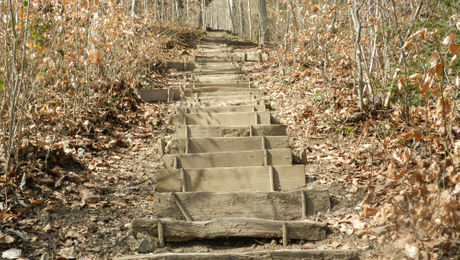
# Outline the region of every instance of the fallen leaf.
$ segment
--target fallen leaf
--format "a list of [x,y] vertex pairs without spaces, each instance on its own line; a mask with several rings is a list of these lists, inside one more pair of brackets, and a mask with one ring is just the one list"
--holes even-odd
[[408,245],[406,244],[405,248],[405,252],[410,258],[414,259],[418,259],[420,252],[418,248],[416,246],[412,245]]
[[57,255],[57,259],[63,259],[61,260],[70,259],[75,259],[76,257],[73,247],[68,247],[66,248],[60,249]]
[[2,258],[9,259],[16,259],[20,257],[22,253],[22,249],[12,248],[7,250],[3,252],[2,253]]
[[53,228],[51,224],[49,222],[43,229],[43,230],[45,233],[49,233],[53,231]]

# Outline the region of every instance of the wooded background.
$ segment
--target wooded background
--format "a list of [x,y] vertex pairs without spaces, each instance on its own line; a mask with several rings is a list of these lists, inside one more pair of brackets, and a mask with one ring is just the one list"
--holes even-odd
[[[206,27],[228,30],[237,35],[260,44],[257,50],[270,53],[270,63],[263,64],[260,80],[268,94],[280,94],[268,102],[283,101],[290,113],[280,113],[286,118],[295,118],[285,124],[305,130],[298,135],[333,134],[369,144],[347,154],[349,161],[369,184],[368,193],[362,205],[362,218],[370,218],[375,225],[389,222],[397,228],[408,227],[425,232],[424,236],[441,241],[458,240],[458,217],[460,186],[460,125],[459,100],[460,96],[459,55],[460,8],[457,0],[328,0],[324,1],[280,0],[33,0],[0,0],[0,177],[2,201],[8,201],[1,211],[11,213],[11,199],[26,189],[27,183],[34,181],[52,178],[61,178],[55,167],[61,155],[77,157],[87,149],[87,141],[99,149],[108,149],[119,143],[95,138],[97,131],[108,134],[107,125],[126,125],[138,123],[136,113],[140,101],[136,97],[135,88],[166,86],[157,78],[166,75],[166,61],[189,61],[193,42],[205,33]],[[295,95],[303,97],[294,104]]]

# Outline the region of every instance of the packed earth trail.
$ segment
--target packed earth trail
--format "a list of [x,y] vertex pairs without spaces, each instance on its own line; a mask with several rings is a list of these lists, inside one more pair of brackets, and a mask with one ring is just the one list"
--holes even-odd
[[[279,124],[266,108],[263,89],[253,87],[249,78],[240,67],[243,62],[258,62],[268,58],[260,53],[245,53],[237,50],[228,39],[229,33],[222,31],[210,31],[197,47],[194,68],[185,84],[178,89],[169,89],[166,94],[169,101],[179,91],[182,100],[173,119],[175,127],[175,138],[166,142],[160,141],[158,145],[163,156],[164,168],[154,172],[155,186],[151,207],[153,212],[152,218],[141,218],[132,220],[130,236],[125,239],[139,253],[150,253],[122,257],[117,259],[359,259],[359,252],[352,250],[331,250],[307,249],[299,246],[308,241],[310,245],[325,239],[331,232],[326,223],[315,221],[315,215],[332,210],[329,192],[323,189],[312,189],[307,186],[304,162],[301,154],[294,154],[290,148],[285,125]],[[272,241],[270,247],[247,246],[260,241]],[[219,249],[212,252],[201,249],[200,244],[207,244]],[[147,99],[155,96],[154,90],[141,93]],[[178,250],[182,245],[188,249]]]

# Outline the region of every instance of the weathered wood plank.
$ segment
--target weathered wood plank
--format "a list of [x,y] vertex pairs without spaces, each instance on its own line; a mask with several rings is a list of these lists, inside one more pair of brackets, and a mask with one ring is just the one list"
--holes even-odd
[[[274,125],[261,125],[239,126],[205,126],[191,125],[187,126],[188,128],[189,138],[208,137],[231,137],[246,136],[250,136],[250,128],[252,128],[252,132],[253,136],[281,136],[286,135],[286,130],[287,126],[280,124],[276,124]],[[177,138],[185,138],[185,126],[181,125],[175,126],[176,130],[176,134],[175,134]]]
[[[237,217],[256,218],[276,220],[297,220],[302,219],[304,215],[308,215],[329,210],[331,208],[329,195],[327,190],[304,190],[306,203],[305,213],[302,212],[302,201],[301,190],[296,191],[284,192],[181,192],[176,194],[193,219],[199,221],[220,218]],[[185,220],[171,196],[171,193],[155,193],[152,208],[153,215],[157,218],[171,218]]]
[[218,74],[212,75],[214,74],[202,75],[193,75],[192,79],[199,82],[214,81],[221,81],[240,80],[244,80],[249,81],[250,79],[249,77],[243,74],[237,74],[233,73],[231,74]]
[[252,106],[232,106],[210,107],[192,107],[188,108],[184,107],[181,107],[177,109],[177,113],[221,113],[240,112],[265,111],[265,105],[254,105]]
[[[176,157],[177,158],[178,168],[200,168],[223,167],[252,166],[265,166],[265,150],[254,150],[252,151],[245,151],[204,153],[184,154],[176,154],[166,155],[163,157],[166,167],[171,168]],[[267,151],[268,159],[268,165],[292,165],[292,154],[290,149],[273,149]]]
[[231,101],[235,100],[242,101],[252,101],[259,100],[263,99],[261,94],[254,94],[252,95],[244,93],[243,94],[239,93],[229,93],[231,92],[223,94],[217,95],[208,95],[192,96],[185,100],[188,100],[197,102],[214,102]]
[[185,62],[187,63],[179,62],[167,62],[166,65],[167,69],[173,69],[179,71],[191,71],[195,69],[195,63],[191,62]]
[[252,137],[222,137],[200,138],[189,138],[187,139],[183,138],[171,140],[166,149],[166,153],[173,154],[185,153],[186,143],[188,140],[188,152],[191,153],[220,152],[233,151],[248,151],[261,149],[264,137],[265,141],[265,149],[285,149],[289,148],[288,136],[265,136],[267,137],[256,136]]
[[223,113],[194,114],[179,114],[174,117],[173,123],[177,125],[217,125],[238,126],[242,126],[254,124],[270,124],[270,115],[269,111],[262,111],[260,112],[245,112]]
[[250,83],[197,83],[196,82],[195,87],[199,88],[200,87],[219,87],[223,88],[227,87],[236,88],[250,88]]
[[195,62],[239,62],[244,61],[243,57],[242,57],[239,55],[234,55],[230,54],[224,55],[219,55],[215,54],[215,55],[208,54],[204,55],[204,54],[200,56],[195,56]]
[[168,92],[170,101],[180,100],[181,98],[181,93],[179,89],[177,88],[172,88],[170,89],[138,89],[137,91],[138,93],[144,101],[151,102],[164,102],[168,101]]
[[[261,166],[253,167],[228,167],[189,169],[160,170],[156,172],[156,192],[181,192],[184,184],[187,192],[198,191],[231,192],[244,191],[271,191],[270,172],[269,166]],[[279,191],[296,190],[305,186],[305,174],[303,165],[293,165],[291,166],[273,166],[273,178],[275,190]],[[182,177],[182,170],[185,181]]]
[[199,97],[204,96],[215,96],[231,94],[250,95],[262,95],[264,90],[252,88],[251,89],[239,88],[229,88],[209,87],[197,88],[193,89],[193,86],[187,85],[186,84],[184,91],[184,95],[187,97],[192,97],[198,95]]
[[317,241],[325,239],[327,228],[326,224],[309,221],[281,221],[250,218],[222,218],[206,221],[185,221],[166,219],[135,219],[132,223],[132,229],[134,236],[137,233],[146,233],[155,237],[158,236],[158,223],[163,224],[165,242],[169,242],[186,241],[198,239],[210,239],[236,237],[265,238],[278,238],[282,237],[282,229],[283,223],[287,224],[288,237],[291,239],[300,239],[312,241]]
[[306,260],[358,260],[360,259],[358,251],[348,250],[265,250],[263,251],[245,252],[241,253],[237,252],[215,253],[170,253],[150,254],[127,256],[116,259],[118,260],[193,260],[270,260],[297,260],[301,259]]
[[200,68],[196,68],[193,70],[193,74],[201,75],[218,74],[225,74],[232,73],[245,74],[245,73],[241,68],[237,67],[219,68],[212,68],[198,67]]
[[235,99],[231,100],[213,100],[197,102],[193,101],[187,101],[183,104],[189,107],[206,107],[227,106],[238,106],[249,105],[247,106],[256,105],[263,105],[266,101],[262,98],[253,101],[251,100],[239,100]]

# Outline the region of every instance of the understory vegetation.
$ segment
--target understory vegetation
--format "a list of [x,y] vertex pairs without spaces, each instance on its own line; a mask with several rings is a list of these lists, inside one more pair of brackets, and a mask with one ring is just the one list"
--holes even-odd
[[23,224],[17,224],[34,207],[42,208],[44,212],[52,212],[57,209],[56,202],[63,203],[82,190],[82,185],[88,188],[89,173],[98,165],[90,158],[93,154],[131,145],[119,132],[149,124],[154,129],[159,127],[165,119],[159,110],[148,119],[137,113],[142,101],[136,93],[136,87],[164,84],[167,61],[188,61],[192,56],[184,49],[189,49],[203,32],[194,28],[182,25],[173,21],[161,21],[154,18],[158,13],[132,14],[129,5],[115,1],[24,1],[0,1],[0,160],[0,220],[2,227],[0,233],[0,248],[7,249],[19,241],[27,244],[37,241],[37,237],[28,235]]
[[[336,165],[349,180],[344,182],[346,187],[366,189],[367,194],[360,206],[361,212],[348,224],[363,236],[364,231],[374,227],[384,227],[387,233],[379,238],[379,245],[392,241],[395,247],[404,251],[412,258],[434,259],[443,256],[448,251],[458,249],[460,195],[460,116],[459,107],[460,81],[458,57],[460,53],[459,35],[460,25],[459,8],[451,1],[355,1],[286,1],[271,3],[277,9],[269,8],[273,35],[273,44],[278,50],[270,52],[278,61],[271,67],[272,75],[265,79],[273,99],[273,104],[278,106],[284,122],[292,126],[293,136],[300,135],[297,146],[306,147],[306,140],[331,136],[336,139],[350,139],[355,143],[345,152],[327,155],[326,161]],[[335,225],[337,229],[345,230],[343,223]]]

